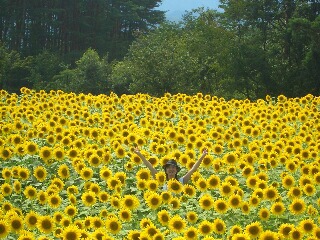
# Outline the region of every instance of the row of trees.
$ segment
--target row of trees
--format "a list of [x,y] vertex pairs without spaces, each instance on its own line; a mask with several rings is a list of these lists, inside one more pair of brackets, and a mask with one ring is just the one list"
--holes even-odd
[[30,1],[28,0],[0,0],[0,40],[8,49],[17,51],[23,56],[33,56],[40,53],[44,50],[56,52],[66,61],[72,63],[76,60],[90,47],[95,49],[101,54],[108,52],[111,59],[120,59],[123,57],[134,38],[134,31],[145,31],[155,26],[164,20],[164,12],[155,9],[161,1],[157,0],[57,0],[53,1],[41,0]]
[[290,97],[303,96],[309,93],[319,96],[320,90],[320,1],[292,0],[281,1],[267,0],[220,0],[222,12],[200,8],[186,14],[180,23],[163,22],[153,29],[146,27],[144,31],[132,31],[132,40],[123,58],[115,58],[110,50],[101,50],[92,44],[75,62],[67,64],[60,52],[43,51],[35,55],[25,57],[21,52],[11,51],[5,44],[0,49],[0,82],[4,88],[16,91],[23,85],[38,89],[59,89],[76,92],[107,93],[112,91],[118,94],[144,92],[154,95],[162,95],[166,92],[174,93],[183,92],[190,94],[201,92],[229,98],[263,98],[266,94],[273,95],[284,94]]

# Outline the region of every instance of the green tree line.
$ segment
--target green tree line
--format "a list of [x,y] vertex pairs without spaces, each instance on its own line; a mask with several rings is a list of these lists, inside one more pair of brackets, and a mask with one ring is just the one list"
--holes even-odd
[[164,21],[164,12],[155,9],[161,1],[108,1],[104,0],[88,1],[1,1],[0,19],[0,87],[9,91],[18,92],[21,86],[44,90],[59,89],[67,91],[97,94],[114,92],[118,94],[134,94],[140,92],[160,96],[167,92],[172,93],[183,92],[189,94],[200,92],[228,98],[246,98],[253,99],[262,98],[267,94],[274,96],[281,94],[291,97],[303,96],[309,93],[319,96],[320,90],[320,1],[292,0],[279,1],[271,0],[220,0],[221,11],[199,8],[185,14],[180,23]]

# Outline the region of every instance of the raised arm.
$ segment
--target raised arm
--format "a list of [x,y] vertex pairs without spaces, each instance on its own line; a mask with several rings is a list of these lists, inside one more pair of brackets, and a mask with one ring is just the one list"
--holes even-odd
[[208,152],[207,149],[204,149],[201,156],[193,166],[186,174],[186,175],[183,176],[183,184],[186,184],[190,179],[193,173],[197,170],[205,156],[206,156]]
[[155,178],[155,176],[157,172],[157,171],[153,166],[144,156],[140,151],[138,147],[136,147],[135,146],[134,151],[140,158],[146,166],[147,166],[151,173],[154,178]]

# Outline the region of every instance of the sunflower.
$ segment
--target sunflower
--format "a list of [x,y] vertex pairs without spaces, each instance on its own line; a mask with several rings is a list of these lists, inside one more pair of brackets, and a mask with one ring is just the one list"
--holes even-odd
[[110,201],[110,203],[113,208],[120,209],[121,207],[121,201],[120,196],[116,195],[112,195],[114,196],[111,196]]
[[245,233],[249,235],[251,239],[254,238],[258,237],[262,232],[262,227],[260,222],[253,222],[248,225],[247,225],[245,229]]
[[122,185],[125,184],[126,177],[127,177],[125,172],[116,172],[114,175],[114,177],[119,179]]
[[289,189],[295,185],[295,180],[293,176],[291,175],[287,175],[283,177],[281,181],[282,181],[282,186],[287,189]]
[[78,194],[79,192],[79,190],[77,186],[73,185],[72,185],[68,187],[67,188],[67,193],[70,194]]
[[294,227],[290,232],[289,235],[289,239],[292,240],[298,240],[303,239],[304,234],[303,234],[302,230],[301,230],[298,228]]
[[99,167],[102,162],[102,161],[98,154],[93,154],[89,157],[88,161],[90,165],[90,166],[95,167]]
[[70,225],[72,222],[72,220],[69,216],[65,215],[61,218],[60,222],[59,222],[62,227],[66,227]]
[[217,234],[224,234],[226,230],[226,225],[224,221],[221,219],[217,218],[213,221],[212,225],[213,227],[213,231]]
[[136,182],[137,187],[139,190],[143,190],[147,189],[147,181],[142,179],[137,180],[137,184]]
[[0,156],[3,160],[7,160],[11,158],[13,151],[11,148],[5,147],[0,147]]
[[178,215],[176,215],[171,218],[170,217],[169,224],[169,229],[174,232],[177,233],[182,233],[185,227],[186,227],[186,223],[185,220]]
[[246,180],[246,184],[249,188],[253,189],[257,186],[259,179],[257,176],[249,176]]
[[247,234],[243,233],[238,233],[234,234],[231,238],[231,240],[250,240],[250,238]]
[[115,150],[114,148],[114,150],[116,154],[117,158],[124,158],[126,154],[126,152],[124,148],[120,145],[118,147],[117,146]]
[[76,227],[77,226],[78,229],[84,229],[84,221],[82,219],[78,219],[73,222],[73,223]]
[[168,225],[170,219],[170,215],[168,211],[164,209],[160,211],[157,214],[157,218],[160,223],[164,226]]
[[176,194],[180,194],[183,190],[183,185],[177,180],[173,178],[169,180],[167,184],[168,186],[168,190]]
[[76,225],[70,225],[66,227],[62,230],[62,231],[61,235],[64,240],[76,240],[80,239],[81,235],[81,231],[79,229]]
[[88,189],[88,190],[93,192],[97,195],[98,195],[100,191],[100,187],[98,183],[91,183]]
[[142,169],[139,170],[136,174],[136,176],[137,180],[141,180],[142,179],[148,181],[150,178],[151,180],[151,174],[149,170],[147,169],[142,168]]
[[171,192],[165,191],[161,192],[161,196],[160,194],[163,203],[167,203],[170,202],[170,201],[172,197],[172,196]]
[[270,216],[270,213],[268,209],[266,208],[261,208],[259,211],[259,218],[264,221],[268,220]]
[[11,231],[10,226],[7,221],[3,220],[5,219],[0,219],[0,238],[4,238],[2,239],[6,238],[6,237],[10,232]]
[[2,178],[6,180],[8,180],[12,177],[12,173],[10,169],[8,168],[3,168],[2,171]]
[[221,214],[226,213],[228,210],[229,205],[228,204],[224,199],[217,199],[214,203],[214,207],[215,211],[216,211]]
[[25,150],[28,154],[33,155],[37,153],[38,151],[38,145],[32,142],[26,142],[25,146]]
[[40,158],[46,163],[53,157],[52,150],[53,149],[47,146],[45,146],[41,148],[39,154]]
[[112,172],[108,167],[104,166],[100,169],[100,178],[106,181],[112,176]]
[[303,186],[303,191],[305,194],[305,195],[309,196],[313,196],[316,192],[316,188],[313,184],[309,184],[309,183]]
[[189,197],[194,197],[196,193],[196,191],[195,187],[191,186],[193,185],[186,184],[183,186],[183,190],[184,194],[188,196]]
[[39,182],[43,182],[46,178],[47,174],[46,168],[45,168],[42,166],[38,166],[34,169],[34,173],[33,174]]
[[184,231],[183,233],[184,239],[191,240],[198,239],[198,229],[192,226],[190,227],[185,230]]
[[166,180],[166,176],[164,172],[162,170],[161,172],[157,172],[155,176],[156,181],[157,179],[158,184],[162,186],[165,182]]
[[47,202],[48,197],[48,193],[42,190],[40,190],[37,194],[37,198],[40,204],[43,205]]
[[202,220],[200,224],[198,226],[198,231],[200,234],[205,236],[210,234],[213,230],[213,224],[207,220]]
[[314,183],[318,185],[320,185],[320,172],[318,172],[313,175],[314,179]]
[[147,189],[151,191],[156,191],[158,189],[159,185],[158,186],[158,181],[154,179],[151,179],[147,181]]
[[233,225],[230,230],[230,234],[231,236],[237,234],[242,233],[242,231],[243,231],[241,226],[237,225]]
[[232,152],[229,153],[225,155],[224,156],[224,162],[228,165],[235,165],[237,163],[238,159],[238,158],[237,154],[236,154]]
[[83,224],[85,229],[89,229],[92,225],[91,223],[92,219],[92,216],[86,216],[84,220],[83,219]]
[[61,204],[62,200],[60,196],[57,194],[51,194],[53,195],[49,195],[47,201],[47,202],[51,208],[58,208]]
[[121,205],[125,208],[130,209],[128,210],[133,210],[138,208],[140,204],[139,199],[134,195],[126,195],[122,198],[121,203]]
[[195,182],[195,185],[197,189],[198,190],[202,192],[204,192],[208,187],[208,185],[206,179],[205,179],[201,177]]
[[8,220],[9,225],[12,232],[18,233],[19,232],[23,229],[24,225],[24,221],[23,220],[20,216],[16,215],[12,215],[14,216],[11,216]]
[[176,197],[172,197],[169,202],[169,203],[172,208],[172,209],[176,210],[180,208],[180,199]]
[[214,206],[214,202],[213,197],[209,194],[204,194],[204,195],[200,197],[199,202],[200,207],[204,210],[209,210]]
[[21,230],[19,234],[19,238],[16,240],[31,240],[35,239],[35,235],[34,233],[27,230],[23,230],[25,229]]
[[242,175],[246,178],[248,178],[250,175],[251,177],[254,172],[254,168],[253,167],[249,165],[250,166],[244,166],[246,167],[242,168]]
[[232,185],[230,185],[232,184],[228,182],[225,182],[221,183],[221,184],[219,188],[220,193],[223,197],[227,197],[231,195],[232,194],[234,189]]
[[3,183],[1,186],[1,191],[2,195],[6,197],[7,196],[11,195],[12,191],[12,188],[10,184],[8,183]]
[[153,238],[158,232],[159,234],[159,231],[154,224],[151,224],[149,225],[145,228],[143,232],[147,233],[147,235],[153,239],[155,238]]
[[307,184],[311,184],[312,182],[312,178],[306,175],[302,175],[299,180],[299,183],[300,187],[303,187]]
[[76,207],[72,205],[69,205],[65,207],[64,212],[66,215],[72,218],[73,217],[77,214],[77,210],[78,211]]
[[139,224],[141,229],[144,229],[148,226],[153,224],[151,219],[147,218],[143,218],[141,219]]
[[263,232],[262,232],[260,236],[259,235],[259,240],[278,240],[279,238],[278,233],[270,231],[271,230],[267,230]]
[[268,187],[264,189],[263,190],[263,195],[264,199],[272,201],[275,201],[279,196],[279,194],[276,188],[274,187]]
[[311,234],[314,230],[316,227],[316,225],[312,219],[305,219],[300,222],[298,227],[301,229],[304,234]]
[[84,205],[89,207],[93,206],[96,202],[96,197],[95,193],[94,193],[90,191],[88,192],[84,192],[81,196],[82,201]]
[[68,179],[70,175],[70,171],[68,166],[65,164],[61,164],[58,169],[58,174],[61,179]]
[[297,215],[301,214],[306,210],[306,206],[304,200],[300,198],[294,198],[289,207],[290,212],[295,215]]
[[128,234],[127,235],[127,239],[130,240],[139,240],[140,238],[140,231],[138,230],[129,230]]
[[241,206],[242,201],[241,196],[240,196],[237,194],[231,194],[233,195],[229,196],[228,202],[230,207],[233,208],[237,208]]
[[93,176],[93,170],[91,168],[87,167],[83,167],[81,171],[80,170],[80,174],[81,178],[87,181],[91,179]]
[[38,218],[38,214],[35,212],[31,210],[31,211],[26,214],[24,219],[24,223],[27,225],[28,229],[32,229],[36,227],[37,225]]
[[132,214],[130,210],[125,208],[121,208],[123,209],[120,209],[119,214],[118,212],[119,218],[122,222],[123,221],[127,222],[131,220]]
[[24,195],[27,196],[25,197],[31,200],[36,198],[37,196],[37,189],[35,187],[31,186],[27,186],[24,191]]
[[53,180],[52,178],[51,185],[52,185],[57,187],[59,191],[63,190],[65,183],[59,178],[54,178]]
[[109,194],[105,191],[101,191],[100,193],[99,191],[98,197],[100,202],[105,203],[107,202],[109,198]]
[[313,231],[313,232],[312,236],[316,239],[320,239],[320,227],[315,227]]
[[196,223],[198,219],[198,216],[196,212],[192,211],[188,211],[186,215],[186,218],[189,223]]
[[154,210],[158,208],[159,208],[162,203],[162,199],[160,195],[154,192],[152,193],[147,197],[146,202],[149,207],[150,208]]
[[40,216],[38,219],[37,224],[37,228],[43,233],[48,234],[52,232],[55,226],[53,219],[49,216]]
[[122,229],[122,225],[118,218],[115,217],[111,217],[106,220],[106,227],[110,233],[115,234],[116,234]]
[[13,186],[13,190],[14,188],[15,193],[19,194],[21,191],[21,182],[17,180],[15,180]]
[[102,228],[104,224],[103,225],[103,220],[99,217],[97,216],[95,216],[91,218],[90,225],[91,223],[91,228],[94,229]]
[[292,225],[294,224],[282,223],[279,228],[278,230],[278,234],[284,238],[289,238],[290,234],[290,233],[294,228],[296,226]]
[[296,198],[300,198],[301,197],[303,193],[302,189],[301,189],[298,187],[291,187],[287,193],[288,197],[292,199]]
[[207,180],[209,190],[210,189],[214,189],[218,188],[220,184],[220,180],[219,176],[212,174]]
[[23,180],[27,180],[29,178],[30,174],[29,169],[23,167],[19,167],[18,169],[18,173],[19,177]]
[[59,147],[55,147],[53,150],[53,153],[52,154],[54,159],[58,161],[62,161],[63,160],[65,156],[65,152],[63,148]]

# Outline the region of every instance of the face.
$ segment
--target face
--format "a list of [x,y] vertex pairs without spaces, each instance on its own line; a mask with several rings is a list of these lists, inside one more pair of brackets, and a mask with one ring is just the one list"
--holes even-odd
[[176,173],[177,175],[177,170],[176,166],[170,165],[169,164],[166,168],[166,172],[168,177],[168,179],[175,178]]

